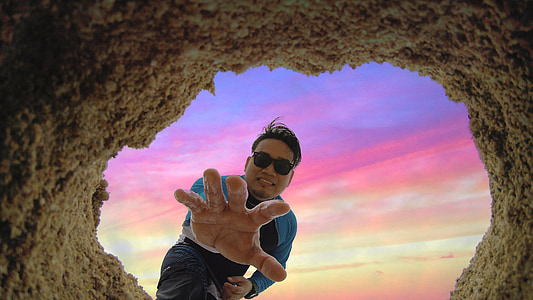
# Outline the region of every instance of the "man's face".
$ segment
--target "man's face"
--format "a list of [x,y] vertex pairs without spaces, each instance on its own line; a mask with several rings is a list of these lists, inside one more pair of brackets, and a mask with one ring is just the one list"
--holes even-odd
[[[290,183],[294,174],[294,170],[292,170],[286,175],[282,175],[276,172],[273,163],[264,168],[257,167],[254,163],[254,158],[251,156],[247,158],[245,168],[245,180],[248,186],[248,191],[255,199],[262,201],[269,200],[281,194]],[[264,152],[270,155],[271,158],[276,159],[285,159],[292,162],[293,158],[293,153],[286,143],[276,139],[267,139],[260,141],[254,152]]]

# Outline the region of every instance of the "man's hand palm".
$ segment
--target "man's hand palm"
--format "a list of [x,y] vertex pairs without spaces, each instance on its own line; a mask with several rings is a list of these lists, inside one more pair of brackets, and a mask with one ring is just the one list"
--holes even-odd
[[249,211],[245,206],[247,198],[246,182],[237,176],[227,177],[226,182],[228,199],[226,203],[222,189],[220,176],[216,170],[209,169],[204,172],[204,186],[206,202],[197,194],[180,190],[175,191],[175,196],[178,201],[188,207],[191,212],[191,226],[196,237],[201,243],[215,248],[225,257],[235,262],[254,266],[267,277],[275,281],[282,281],[287,277],[284,269],[275,258],[265,253],[260,247],[259,234],[259,228],[276,217],[286,214],[290,209],[289,205],[279,200],[265,201]]

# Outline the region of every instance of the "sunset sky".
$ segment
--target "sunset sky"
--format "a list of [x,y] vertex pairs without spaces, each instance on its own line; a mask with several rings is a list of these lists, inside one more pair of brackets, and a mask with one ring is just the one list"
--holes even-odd
[[301,142],[303,160],[295,171],[294,179],[282,196],[290,205],[298,220],[298,232],[287,267],[288,278],[264,291],[257,299],[436,299],[447,299],[463,269],[467,266],[490,223],[490,198],[487,175],[468,130],[468,117],[465,105],[448,101],[442,86],[426,77],[386,64],[368,63],[353,70],[347,66],[341,71],[310,77],[285,69],[254,68],[242,74],[220,73],[215,77],[216,96],[202,91],[179,120],[160,133],[148,149],[125,148],[110,162],[105,174],[111,198],[103,206],[97,237],[107,252],[119,257],[128,272],[133,274],[148,293],[154,298],[162,259],[178,238],[187,209],[173,198],[176,188],[189,188],[206,168],[217,168],[222,175],[243,174],[245,160],[250,155],[251,144],[264,126],[277,117],[295,131]]

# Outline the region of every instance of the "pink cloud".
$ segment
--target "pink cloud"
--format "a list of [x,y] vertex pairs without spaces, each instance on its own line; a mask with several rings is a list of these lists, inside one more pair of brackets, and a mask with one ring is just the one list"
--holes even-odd
[[288,272],[293,273],[304,273],[317,272],[333,270],[340,269],[345,269],[356,268],[364,266],[371,264],[379,264],[382,262],[378,261],[371,261],[373,262],[361,263],[342,264],[338,265],[329,265],[314,267],[306,267],[308,268],[298,267],[290,268],[289,267]]
[[[490,217],[490,199],[487,180],[480,178],[475,174],[471,175],[467,174],[449,178],[444,177],[428,187],[426,183],[406,185],[367,189],[363,187],[352,194],[329,196],[321,190],[320,186],[312,186],[319,189],[303,195],[294,194],[285,197],[299,217],[299,234],[309,234],[321,232],[333,232],[361,234],[370,234],[374,232],[384,232],[392,230],[412,230],[410,237],[417,239],[428,236],[427,232],[433,232],[432,237],[437,238],[451,237],[458,234],[457,228],[448,232],[442,229],[464,224],[461,235],[481,234],[486,230]],[[477,180],[485,183],[478,185]]]
[[454,254],[452,253],[454,252],[450,252],[449,254],[445,256],[442,256],[439,258],[444,259],[448,259],[455,258]]
[[400,148],[406,146],[396,141],[392,141],[386,144],[352,153],[344,157],[318,159],[313,162],[304,162],[296,171],[293,183],[284,194],[289,198],[301,198],[297,196],[301,188],[306,187],[313,190],[314,198],[333,197],[340,194],[361,193],[381,190],[385,186],[391,190],[414,185],[429,187],[439,185],[443,182],[447,182],[459,176],[482,170],[482,164],[479,159],[476,150],[472,148],[470,140],[458,139],[454,141],[446,141],[420,149],[408,151]]
[[[455,256],[453,252],[449,252],[449,254],[448,255],[440,256],[436,255],[418,256],[399,256],[398,258],[403,261],[413,261],[417,262],[436,261],[442,259],[450,259],[455,258]],[[468,256],[469,256],[473,255],[470,252]]]

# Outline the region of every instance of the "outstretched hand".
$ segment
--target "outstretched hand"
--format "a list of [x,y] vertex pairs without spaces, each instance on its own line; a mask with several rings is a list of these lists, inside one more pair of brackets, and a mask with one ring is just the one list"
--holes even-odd
[[204,179],[205,201],[197,194],[193,192],[187,192],[181,189],[175,190],[175,198],[181,203],[188,207],[191,212],[191,227],[196,237],[201,243],[216,248],[224,257],[241,264],[252,265],[264,275],[274,281],[281,281],[285,279],[287,274],[282,265],[273,257],[264,252],[260,247],[259,232],[260,227],[276,217],[286,214],[290,209],[289,205],[279,200],[272,200],[263,202],[250,210],[245,207],[248,193],[246,183],[243,179],[237,176],[228,177],[226,181],[228,201],[226,202],[222,189],[221,178],[217,170],[209,169],[204,172]]

